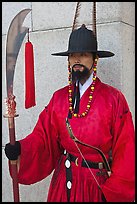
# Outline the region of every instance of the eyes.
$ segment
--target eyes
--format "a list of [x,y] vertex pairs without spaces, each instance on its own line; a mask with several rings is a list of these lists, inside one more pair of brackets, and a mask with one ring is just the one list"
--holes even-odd
[[83,57],[91,56],[91,53],[87,53],[83,52],[85,53],[73,53],[69,54],[69,57],[82,57],[85,56]]

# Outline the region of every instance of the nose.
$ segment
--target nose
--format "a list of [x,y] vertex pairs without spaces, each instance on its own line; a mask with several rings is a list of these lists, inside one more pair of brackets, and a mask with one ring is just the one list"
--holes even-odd
[[75,56],[75,61],[74,59],[75,63],[80,63],[80,59],[79,56]]

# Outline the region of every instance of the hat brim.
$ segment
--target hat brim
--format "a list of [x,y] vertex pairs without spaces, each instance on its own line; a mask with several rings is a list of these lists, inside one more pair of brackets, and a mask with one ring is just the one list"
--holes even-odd
[[56,53],[54,53],[51,55],[58,56],[68,56],[69,54],[76,53],[88,52],[95,53],[97,54],[99,58],[103,58],[115,56],[113,55],[115,54],[109,51],[96,51],[90,50],[92,51],[68,51]]

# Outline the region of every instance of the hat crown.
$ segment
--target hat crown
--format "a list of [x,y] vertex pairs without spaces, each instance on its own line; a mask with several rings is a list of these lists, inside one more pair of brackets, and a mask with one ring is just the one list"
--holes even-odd
[[79,53],[88,52],[98,54],[96,55],[100,58],[111,57],[115,54],[109,51],[105,51],[97,50],[97,40],[95,35],[93,31],[86,28],[85,24],[81,24],[83,25],[78,29],[72,31],[69,38],[68,49],[68,50],[64,52],[54,53],[51,55],[62,56],[69,56],[69,54],[74,53]]
[[77,52],[93,52],[91,51],[96,52],[97,50],[97,41],[93,31],[86,28],[85,24],[83,24],[79,29],[72,31],[72,32],[69,39],[68,50],[70,53]]

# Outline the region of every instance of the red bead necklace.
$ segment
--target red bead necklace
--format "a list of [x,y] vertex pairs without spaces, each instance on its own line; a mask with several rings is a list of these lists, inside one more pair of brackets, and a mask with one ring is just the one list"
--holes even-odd
[[69,87],[69,111],[71,112],[72,116],[76,117],[77,118],[85,117],[88,113],[90,109],[91,105],[91,103],[93,96],[94,88],[96,80],[96,73],[97,67],[96,69],[97,65],[97,57],[94,62],[93,69],[93,76],[92,80],[93,80],[90,86],[90,90],[89,99],[87,104],[86,109],[83,113],[74,113],[74,110],[72,106],[72,86],[71,73],[71,69],[69,65],[68,67],[69,75],[68,79]]

